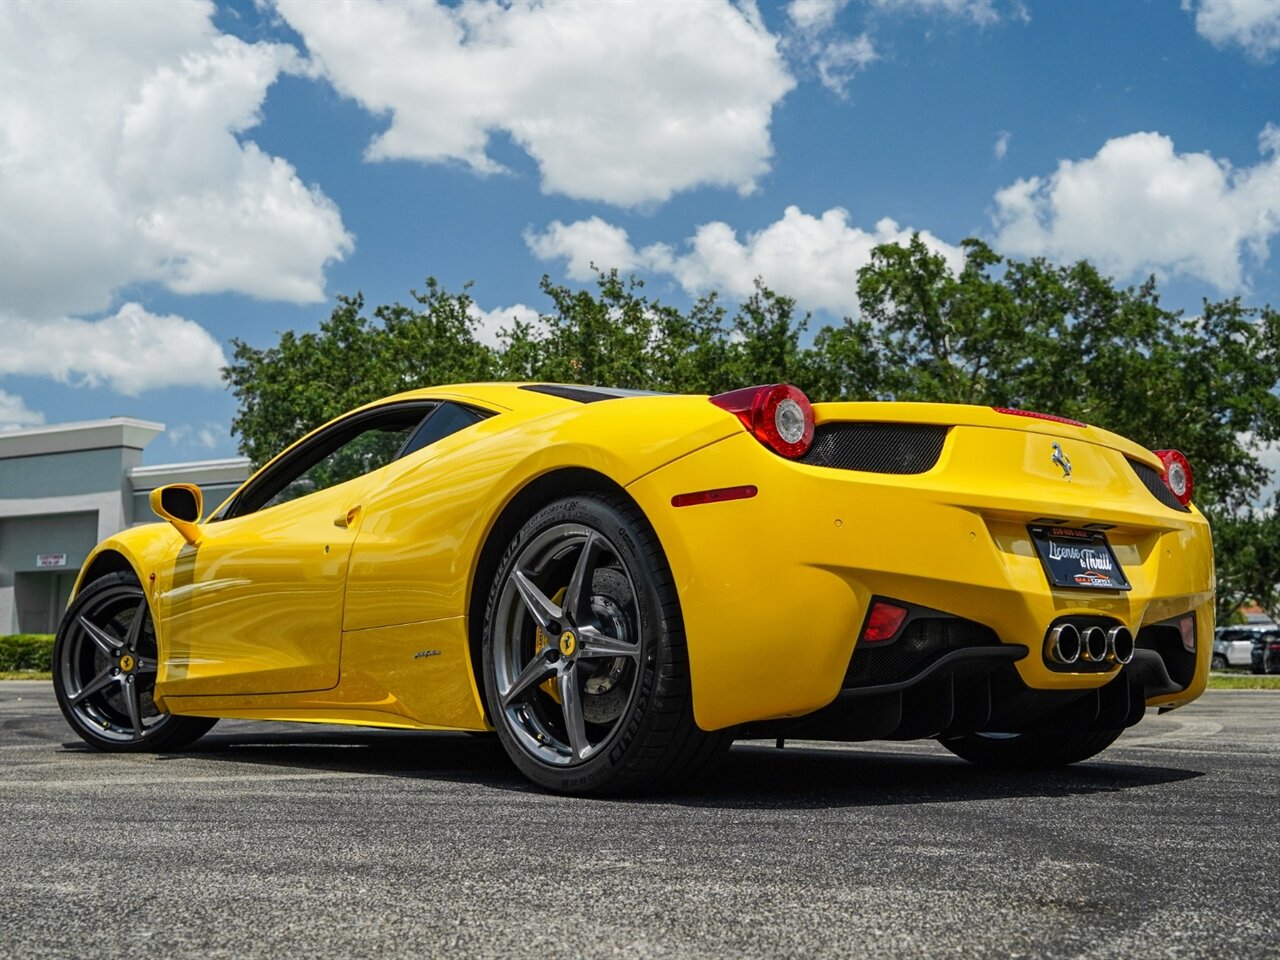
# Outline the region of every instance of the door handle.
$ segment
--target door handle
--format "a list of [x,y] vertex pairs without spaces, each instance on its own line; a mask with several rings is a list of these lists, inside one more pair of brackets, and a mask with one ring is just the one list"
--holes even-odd
[[349,528],[356,522],[360,514],[361,506],[357,505],[349,509],[346,513],[335,518],[333,522],[335,527],[342,528]]

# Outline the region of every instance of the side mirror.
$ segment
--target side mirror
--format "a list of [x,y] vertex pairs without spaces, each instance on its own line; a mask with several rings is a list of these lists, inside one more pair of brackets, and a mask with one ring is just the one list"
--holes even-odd
[[149,498],[151,508],[155,514],[172,524],[189,544],[196,545],[202,538],[199,522],[202,516],[203,506],[202,492],[198,486],[192,484],[178,483],[164,486],[152,491]]

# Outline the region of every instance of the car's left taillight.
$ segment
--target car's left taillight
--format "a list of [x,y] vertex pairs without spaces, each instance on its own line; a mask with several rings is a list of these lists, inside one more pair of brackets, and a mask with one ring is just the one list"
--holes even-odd
[[1161,461],[1164,467],[1163,480],[1177,500],[1185,507],[1190,503],[1194,488],[1194,480],[1188,459],[1178,450],[1155,450],[1155,454]]
[[790,384],[773,384],[744,388],[711,397],[711,402],[724,409],[735,414],[761,443],[782,456],[793,459],[803,456],[812,444],[814,433],[814,415],[811,403],[800,389]]

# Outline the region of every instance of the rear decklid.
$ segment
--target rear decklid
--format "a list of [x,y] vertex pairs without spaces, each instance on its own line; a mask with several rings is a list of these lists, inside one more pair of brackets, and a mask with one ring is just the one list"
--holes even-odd
[[1067,420],[977,406],[939,403],[845,402],[814,404],[815,432],[812,448],[798,461],[813,466],[895,475],[904,483],[928,487],[941,480],[946,487],[986,501],[987,508],[1070,520],[1083,507],[1093,516],[1099,507],[1112,509],[1118,518],[1149,512],[1172,519],[1192,511],[1177,501],[1162,479],[1163,464],[1150,450],[1107,430]]

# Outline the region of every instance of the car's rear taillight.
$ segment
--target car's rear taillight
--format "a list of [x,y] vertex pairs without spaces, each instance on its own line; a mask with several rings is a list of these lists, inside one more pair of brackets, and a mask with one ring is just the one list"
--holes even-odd
[[998,413],[1014,416],[1046,420],[1051,422],[1083,428],[1087,426],[1085,423],[1057,415],[1006,407],[993,406],[991,409]]
[[1163,478],[1166,485],[1183,506],[1187,506],[1191,500],[1194,488],[1194,480],[1188,460],[1179,450],[1156,450],[1155,454],[1161,461],[1164,466]]
[[788,384],[775,384],[744,388],[711,397],[711,402],[736,415],[761,443],[783,456],[794,459],[803,456],[808,450],[814,437],[814,414],[809,400],[799,388]]

